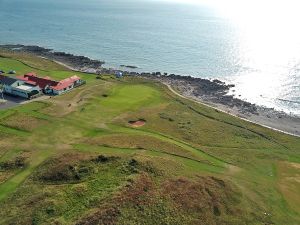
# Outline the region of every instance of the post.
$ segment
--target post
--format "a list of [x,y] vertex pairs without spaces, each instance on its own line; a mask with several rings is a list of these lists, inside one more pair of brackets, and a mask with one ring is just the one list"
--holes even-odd
[[3,91],[3,86],[4,85],[0,84],[0,94],[2,99],[4,100]]

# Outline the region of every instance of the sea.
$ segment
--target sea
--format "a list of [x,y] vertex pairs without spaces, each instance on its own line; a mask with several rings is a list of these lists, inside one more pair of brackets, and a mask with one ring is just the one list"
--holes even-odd
[[214,4],[156,0],[0,0],[0,44],[14,44],[37,45],[59,51],[63,51],[105,61],[107,67],[118,68],[122,65],[138,66],[138,71],[149,72],[166,72],[180,75],[222,80],[235,86],[230,92],[237,97],[253,103],[300,116],[300,35],[298,23],[300,19],[300,14],[284,7],[258,4],[245,7],[243,4],[229,6]]

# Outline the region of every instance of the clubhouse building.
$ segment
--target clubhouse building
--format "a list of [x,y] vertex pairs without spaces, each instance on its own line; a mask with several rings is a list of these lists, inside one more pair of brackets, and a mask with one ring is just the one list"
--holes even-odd
[[28,73],[22,76],[11,77],[0,75],[0,84],[2,84],[3,93],[20,97],[30,99],[37,97],[43,94],[54,95],[60,95],[69,91],[85,83],[81,78],[77,76],[73,76],[60,81],[56,81],[48,77],[39,77],[34,73]]

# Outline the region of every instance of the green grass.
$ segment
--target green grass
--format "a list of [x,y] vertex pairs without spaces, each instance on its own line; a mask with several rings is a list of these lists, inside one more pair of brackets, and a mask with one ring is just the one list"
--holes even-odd
[[21,152],[23,151],[20,149],[11,149],[10,151],[5,153],[5,154],[0,157],[0,162],[3,162],[11,159],[16,156]]
[[25,168],[18,172],[4,183],[5,184],[0,185],[0,201],[7,197],[9,194],[13,193],[20,184],[38,167],[43,161],[49,157],[51,153],[49,152],[45,152],[41,151],[39,152],[34,154],[33,158],[31,160],[30,164]]
[[[92,79],[89,75],[82,73],[71,71],[55,63],[47,61],[42,59],[36,60],[37,59],[31,57],[27,58],[27,55],[20,57],[12,58],[10,58],[16,56],[13,54],[9,54],[5,53],[7,54],[2,54],[2,58],[0,54],[0,64],[1,68],[0,69],[5,71],[6,72],[12,70],[16,71],[16,75],[24,75],[25,73],[34,72],[41,76],[49,76],[53,78],[53,79],[60,80],[73,75],[78,75],[82,77],[86,80],[88,81]],[[40,63],[39,60],[43,60]]]
[[206,153],[199,149],[195,148],[189,144],[179,140],[157,133],[152,132],[144,131],[140,129],[139,130],[130,128],[120,127],[114,127],[114,130],[120,132],[136,134],[141,134],[149,136],[156,138],[165,142],[168,142],[176,145],[198,156],[200,159],[205,160],[215,166],[220,167],[225,167],[226,163],[225,162]]
[[[236,118],[199,104],[178,97],[171,93],[162,85],[144,79],[126,77],[119,80],[106,76],[97,80],[95,76],[71,71],[55,63],[26,54],[15,54],[10,52],[0,51],[0,68],[6,70],[15,69],[19,75],[32,71],[44,76],[48,75],[58,80],[76,74],[87,80],[87,84],[61,96],[57,96],[45,101],[35,102],[0,111],[0,138],[1,155],[0,162],[6,162],[20,155],[26,159],[27,165],[22,169],[0,172],[0,216],[0,224],[73,224],[79,221],[107,220],[115,224],[129,223],[134,224],[137,220],[147,224],[163,222],[169,223],[194,224],[200,221],[204,224],[300,224],[299,201],[300,139],[264,128]],[[93,171],[78,181],[56,183],[43,182],[38,178],[41,171],[59,171],[57,176],[78,169]],[[176,198],[165,192],[165,186],[170,182],[175,182],[179,186],[186,181],[187,192],[174,189]],[[98,164],[91,160],[100,155],[117,157],[115,161],[107,163],[103,162]],[[147,121],[143,127],[132,128],[127,121],[142,119]],[[52,160],[62,160],[61,164],[48,164]],[[132,193],[141,193],[132,197]],[[201,198],[198,202],[194,198]]]

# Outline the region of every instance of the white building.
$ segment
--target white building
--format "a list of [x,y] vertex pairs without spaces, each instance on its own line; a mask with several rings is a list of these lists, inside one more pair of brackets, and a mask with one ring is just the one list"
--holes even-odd
[[18,80],[14,78],[6,76],[1,76],[0,82],[3,86],[3,93],[4,93],[25,98],[29,99],[41,93],[41,89],[37,86],[30,85],[25,83],[24,81]]

